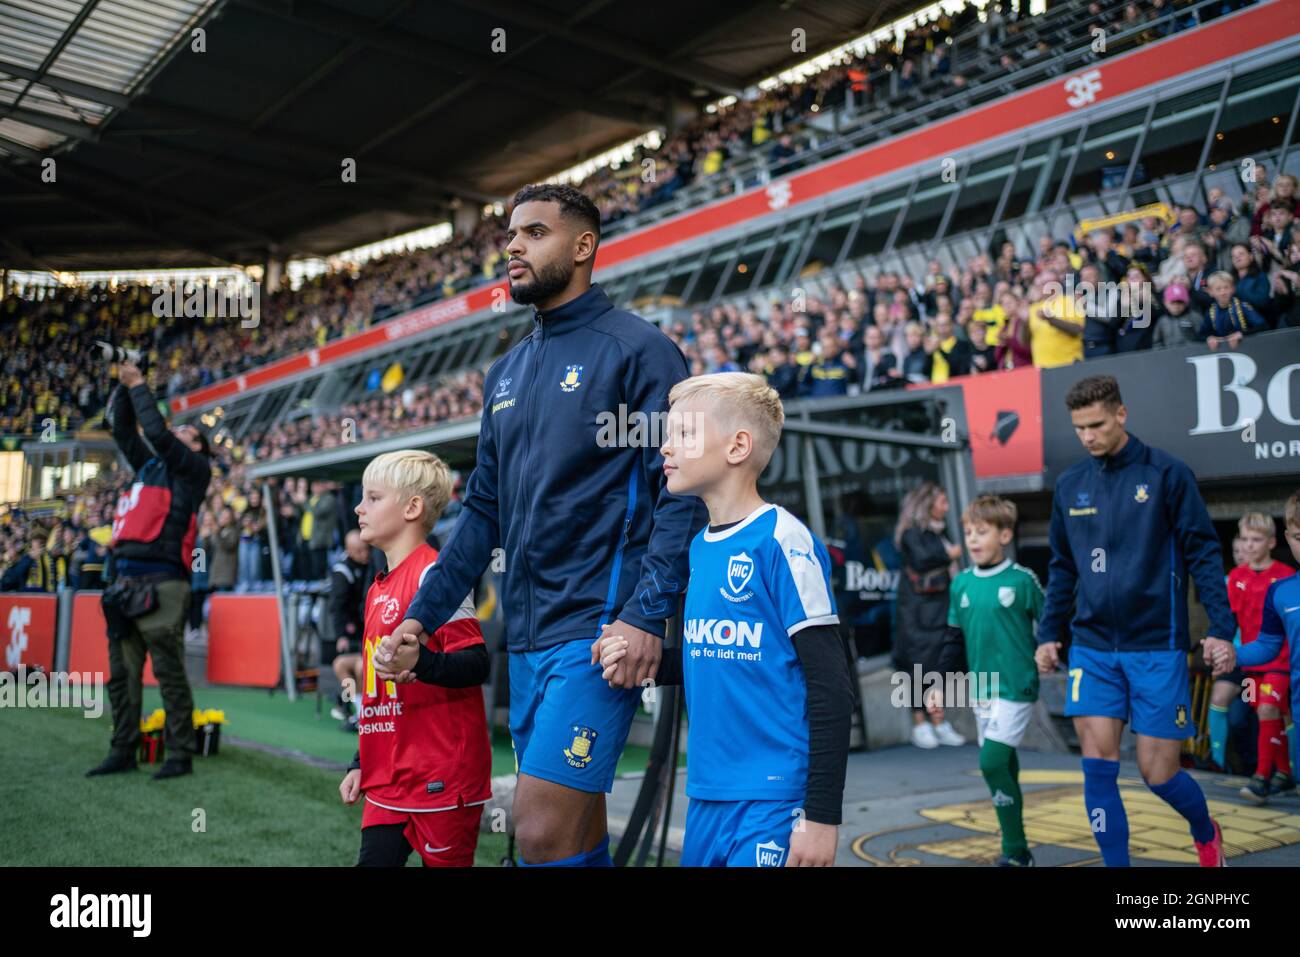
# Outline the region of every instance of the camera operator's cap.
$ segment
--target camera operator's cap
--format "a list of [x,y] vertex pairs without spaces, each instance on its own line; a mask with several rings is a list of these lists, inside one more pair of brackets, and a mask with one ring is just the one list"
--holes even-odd
[[1187,287],[1180,284],[1171,284],[1164,289],[1163,299],[1166,304],[1175,302],[1190,303],[1190,296]]

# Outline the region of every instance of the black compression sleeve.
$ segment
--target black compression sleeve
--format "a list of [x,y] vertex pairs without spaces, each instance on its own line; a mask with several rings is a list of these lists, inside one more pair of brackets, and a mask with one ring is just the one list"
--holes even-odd
[[360,755],[359,748],[356,752],[352,761],[348,766],[348,770],[360,770]]
[[809,767],[804,812],[807,821],[838,826],[842,819],[842,808],[853,703],[852,680],[836,625],[812,626],[794,634],[794,645],[806,680],[809,729]]
[[683,685],[683,646],[672,648],[665,648],[655,680],[658,685],[663,686]]
[[490,671],[490,658],[485,644],[477,644],[470,647],[448,653],[432,652],[424,645],[420,645],[418,661],[414,670],[415,677],[421,682],[455,688],[471,687],[485,683]]

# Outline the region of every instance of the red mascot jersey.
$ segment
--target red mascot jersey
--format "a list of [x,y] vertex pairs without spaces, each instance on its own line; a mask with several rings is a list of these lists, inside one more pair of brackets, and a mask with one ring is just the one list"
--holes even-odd
[[[364,648],[365,674],[358,731],[362,790],[370,803],[397,811],[433,811],[483,803],[491,797],[490,775],[491,755],[482,687],[448,688],[416,681],[402,684],[378,681],[371,661],[376,645],[400,622],[424,578],[437,559],[437,552],[424,542],[393,570],[378,576],[368,591],[364,619]],[[452,652],[485,643],[471,597],[467,596],[451,619],[429,638],[427,646],[432,652]]]
[[[1257,638],[1262,622],[1263,611],[1269,586],[1275,581],[1291,576],[1294,570],[1283,563],[1275,561],[1265,569],[1257,571],[1246,565],[1238,565],[1229,573],[1227,587],[1230,604],[1241,630],[1241,641],[1243,646],[1252,642]],[[1278,656],[1264,666],[1243,669],[1255,673],[1290,671],[1290,657],[1288,644],[1284,641]]]

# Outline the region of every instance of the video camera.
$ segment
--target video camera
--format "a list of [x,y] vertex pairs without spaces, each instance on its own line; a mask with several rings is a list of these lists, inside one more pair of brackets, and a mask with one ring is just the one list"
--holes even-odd
[[146,374],[148,370],[148,354],[143,350],[124,347],[115,345],[105,340],[95,339],[94,342],[100,358],[105,362],[130,363],[137,366],[142,374]]

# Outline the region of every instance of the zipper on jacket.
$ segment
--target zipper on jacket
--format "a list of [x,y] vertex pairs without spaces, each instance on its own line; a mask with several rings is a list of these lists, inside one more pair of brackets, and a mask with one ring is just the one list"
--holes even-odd
[[[1111,461],[1108,459],[1103,462],[1103,474],[1102,481],[1107,515],[1111,515],[1113,502],[1112,487],[1113,470]],[[1114,590],[1109,583],[1110,579],[1106,578],[1108,583],[1105,588],[1109,610],[1113,641],[1113,650],[1119,652],[1119,633],[1115,611]],[[1105,537],[1105,549],[1104,554],[1106,565],[1105,575],[1110,576],[1113,557],[1111,531],[1113,525],[1109,520],[1106,524]]]
[[[546,344],[545,329],[540,312],[535,307],[534,312],[535,333],[541,344],[535,347],[529,384],[524,409],[524,426],[526,434],[526,444],[522,476],[530,476],[533,397]],[[524,497],[523,527],[520,535],[519,556],[527,580],[528,604],[529,613],[526,628],[525,650],[535,650],[535,592],[530,568],[527,558],[528,529],[531,516],[528,496]]]
[[598,623],[598,632],[601,625],[607,624],[608,617],[613,611],[621,569],[623,553],[629,539],[629,535],[637,500],[637,484],[640,462],[639,455],[633,465],[628,487],[628,499],[621,537],[612,562],[610,582],[604,607]]

